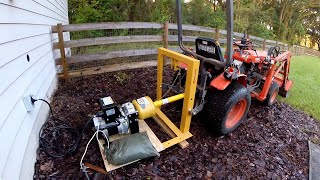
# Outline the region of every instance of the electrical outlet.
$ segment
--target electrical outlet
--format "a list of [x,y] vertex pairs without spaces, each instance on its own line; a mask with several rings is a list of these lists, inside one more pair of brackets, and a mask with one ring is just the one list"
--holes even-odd
[[35,97],[31,95],[26,95],[28,96],[24,96],[22,99],[24,104],[27,111],[27,112],[31,112],[34,108],[34,103],[32,103],[31,98],[31,97]]

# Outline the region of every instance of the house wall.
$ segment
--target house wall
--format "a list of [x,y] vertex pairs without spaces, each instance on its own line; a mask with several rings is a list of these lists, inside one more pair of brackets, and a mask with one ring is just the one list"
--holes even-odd
[[[51,34],[51,25],[56,25],[57,23],[68,24],[68,0],[0,0],[0,143],[0,179],[4,180],[8,179],[12,180],[17,179],[32,179],[34,172],[34,164],[36,160],[36,150],[38,146],[38,135],[40,127],[44,122],[48,115],[49,110],[46,104],[39,101],[35,103],[35,107],[32,112],[27,112],[23,102],[22,97],[32,94],[45,99],[49,99],[52,95],[57,86],[57,74],[54,59],[60,56],[58,52],[52,50],[53,42],[57,42],[58,36]],[[65,39],[69,40],[69,33],[64,33]]]

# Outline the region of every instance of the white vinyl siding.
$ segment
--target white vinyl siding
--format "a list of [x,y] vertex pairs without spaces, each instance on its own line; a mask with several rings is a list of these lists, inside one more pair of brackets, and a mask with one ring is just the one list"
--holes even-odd
[[[67,0],[0,0],[0,140],[1,144],[0,149],[0,179],[4,180],[27,179],[33,179],[34,165],[36,158],[36,149],[38,146],[38,133],[48,114],[48,107],[43,102],[36,102],[34,110],[30,112],[27,112],[21,97],[32,94],[48,100],[52,95],[57,86],[57,74],[54,59],[61,55],[57,51],[52,51],[52,44],[58,40],[57,35],[51,35],[51,25],[56,25],[57,23],[68,24]],[[68,40],[70,35],[66,32],[63,37]],[[29,61],[27,59],[28,55]]]

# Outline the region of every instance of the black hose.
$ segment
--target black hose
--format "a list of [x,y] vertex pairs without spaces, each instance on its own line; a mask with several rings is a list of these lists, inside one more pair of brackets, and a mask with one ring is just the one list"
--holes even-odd
[[[40,146],[47,155],[54,158],[58,158],[63,157],[67,155],[74,154],[78,149],[81,143],[84,131],[88,125],[92,120],[92,118],[89,119],[84,126],[80,132],[75,128],[71,127],[61,120],[55,117],[53,113],[52,108],[48,101],[47,101],[43,99],[33,99],[32,97],[32,102],[41,101],[45,102],[49,107],[50,109],[51,118],[55,124],[57,126],[51,127],[47,126],[49,121],[46,121],[42,126],[39,132],[39,142]],[[69,138],[71,139],[71,143],[70,145],[66,147],[63,143],[63,139],[66,139],[64,138]],[[44,132],[47,131],[47,133]]]

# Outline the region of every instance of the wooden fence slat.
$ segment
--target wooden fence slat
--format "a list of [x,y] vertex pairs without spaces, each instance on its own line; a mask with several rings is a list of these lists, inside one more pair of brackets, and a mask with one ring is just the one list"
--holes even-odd
[[[79,47],[95,45],[113,44],[122,43],[142,42],[159,42],[163,41],[162,36],[146,35],[145,35],[139,35],[135,36],[120,36],[106,37],[92,38],[76,40],[66,41],[65,40],[64,45],[66,48],[75,47]],[[58,49],[59,47],[58,43],[54,43],[54,49]]]
[[267,44],[268,43],[276,44],[276,41],[272,40],[266,40]]
[[[195,42],[195,39],[199,37],[197,36],[183,36],[182,40],[185,42]],[[169,35],[168,40],[170,42],[178,42],[178,36],[176,35]]]
[[244,37],[243,36],[243,33],[234,32],[234,36],[240,38]]
[[67,81],[69,80],[69,74],[68,69],[69,69],[65,54],[64,40],[63,35],[62,24],[60,23],[58,24],[57,25],[57,30],[58,34],[59,46],[60,51],[61,61],[63,68],[64,79]]
[[136,50],[130,50],[116,51],[105,53],[95,54],[81,55],[77,55],[66,58],[68,59],[68,63],[74,63],[91,61],[96,60],[100,60],[116,58],[127,57],[135,56],[148,55],[157,54],[157,49],[140,49]]
[[[205,32],[212,33],[214,32],[214,28],[204,27],[200,26],[190,25],[183,24],[182,27],[183,30],[194,31]],[[169,23],[169,29],[173,30],[177,30],[177,25],[175,24]]]
[[250,36],[250,39],[253,40],[259,41],[263,42],[264,40],[264,38],[262,38],[254,36]]
[[[195,42],[196,38],[198,38],[198,36],[183,36],[183,42]],[[178,42],[178,36],[174,35],[169,35],[168,41],[171,42]],[[226,43],[227,40],[225,39],[219,39],[219,42],[222,44]]]
[[164,24],[163,32],[164,30],[163,35],[163,42],[164,48],[168,48],[168,42],[169,28],[169,23],[167,20]]
[[[100,67],[87,68],[73,71],[70,72],[70,77],[79,77],[83,76],[99,74],[108,72],[112,72],[122,70],[134,69],[139,68],[143,68],[157,66],[157,61],[155,60],[151,61],[147,61],[137,62],[125,63],[108,65]],[[58,76],[61,77],[61,75]]]
[[222,29],[219,30],[220,34],[225,35],[227,35],[227,31],[225,30],[220,30]]
[[[105,60],[115,58],[129,57],[136,56],[151,55],[155,55],[159,52],[156,51],[159,49],[138,49],[134,50],[129,50],[115,51],[104,53],[97,54],[77,55],[71,56],[67,58],[68,63],[70,64],[82,62],[86,62],[96,60]],[[169,49],[177,52],[181,52],[181,49],[178,47],[170,47],[172,48],[167,48]],[[61,64],[61,58],[58,58],[55,60],[57,64]]]
[[219,41],[220,35],[220,30],[217,28],[215,28],[215,40],[218,41]]
[[[162,28],[162,24],[158,23],[146,22],[107,22],[103,23],[93,23],[75,24],[63,25],[63,31],[65,32],[67,31],[71,32],[80,31],[95,30],[114,29],[160,29]],[[52,26],[51,28],[53,33],[57,33],[57,28],[56,26]]]

